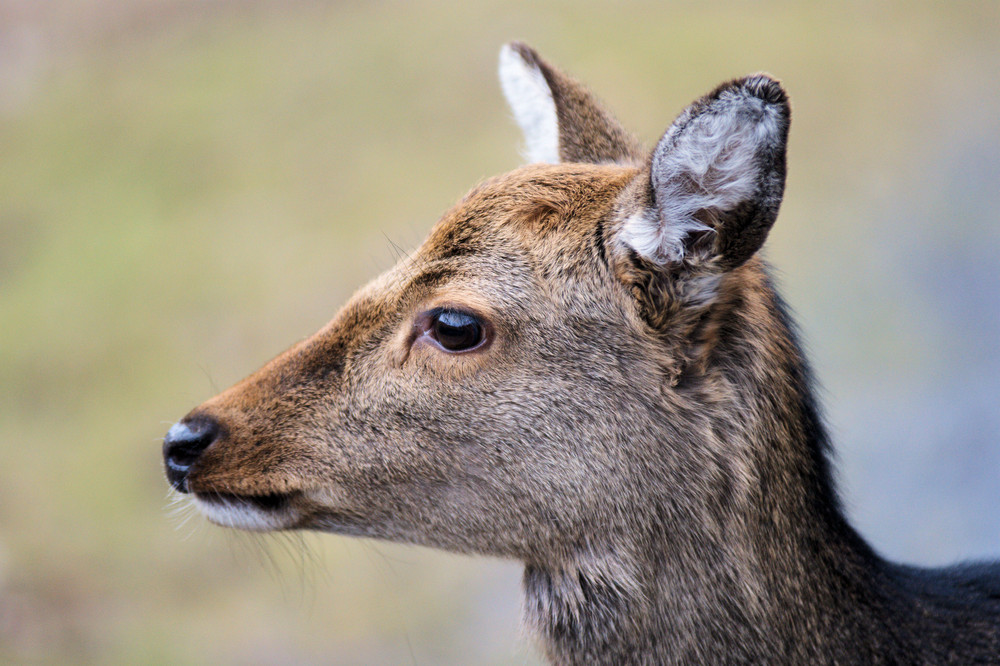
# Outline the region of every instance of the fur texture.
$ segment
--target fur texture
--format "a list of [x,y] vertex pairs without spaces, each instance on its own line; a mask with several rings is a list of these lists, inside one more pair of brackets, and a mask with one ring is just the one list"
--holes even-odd
[[506,45],[501,49],[499,72],[502,89],[514,116],[525,137],[525,157],[528,162],[559,163],[558,122],[556,107],[551,91],[540,69],[532,62],[526,61],[511,45]]
[[[651,153],[644,153],[584,88],[519,43],[503,51],[505,87],[531,145],[555,108],[559,164],[526,166],[477,186],[443,216],[414,255],[358,292],[325,328],[188,414],[163,442],[169,480],[178,490],[191,493],[212,522],[247,529],[314,529],[516,559],[524,563],[525,620],[554,664],[805,664],[996,663],[1000,657],[1000,569],[995,563],[919,570],[879,558],[844,520],[831,477],[826,436],[793,327],[757,253],[776,217],[784,186],[789,104],[778,82],[761,74],[725,84],[684,110]],[[427,324],[444,308],[478,321],[481,343],[467,352],[449,352]],[[551,156],[551,139],[543,132],[540,156]]]

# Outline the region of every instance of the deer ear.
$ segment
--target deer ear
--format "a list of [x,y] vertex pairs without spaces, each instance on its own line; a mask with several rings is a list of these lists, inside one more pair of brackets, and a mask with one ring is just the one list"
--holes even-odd
[[688,107],[664,134],[653,152],[650,164],[648,192],[645,203],[622,224],[619,238],[643,258],[657,265],[709,264],[721,271],[732,269],[748,260],[761,246],[777,215],[784,190],[787,136],[791,117],[787,96],[778,82],[766,75],[758,74],[726,83]]
[[585,87],[543,60],[533,49],[519,42],[512,42],[501,49],[499,67],[500,80],[504,94],[525,137],[526,144],[525,157],[530,162],[634,163],[643,160],[643,151],[640,145],[601,105]]

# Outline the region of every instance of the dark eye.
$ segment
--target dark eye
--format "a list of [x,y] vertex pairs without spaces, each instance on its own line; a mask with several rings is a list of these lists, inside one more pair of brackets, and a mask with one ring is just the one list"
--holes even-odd
[[430,334],[444,349],[454,352],[467,351],[479,346],[484,340],[484,327],[476,316],[469,313],[457,310],[441,309],[431,313],[430,324]]

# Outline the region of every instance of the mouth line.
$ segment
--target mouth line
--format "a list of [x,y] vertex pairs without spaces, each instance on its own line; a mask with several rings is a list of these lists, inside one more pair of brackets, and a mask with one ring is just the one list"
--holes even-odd
[[287,492],[251,494],[217,490],[199,489],[192,493],[195,503],[209,521],[222,526],[260,532],[299,529],[303,529],[357,536],[379,536],[379,531],[369,526],[362,516],[348,510],[337,510],[330,507],[317,507],[311,500],[310,491],[301,489]]
[[271,493],[255,495],[213,491],[197,491],[193,494],[203,502],[224,506],[241,505],[247,505],[264,512],[279,512],[287,508],[292,499],[300,493],[295,492],[283,493]]

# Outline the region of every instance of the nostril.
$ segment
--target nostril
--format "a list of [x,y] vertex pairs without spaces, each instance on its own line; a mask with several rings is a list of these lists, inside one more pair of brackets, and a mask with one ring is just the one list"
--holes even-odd
[[173,487],[183,492],[187,492],[187,477],[191,467],[206,448],[218,437],[219,431],[218,423],[214,419],[199,417],[194,419],[178,422],[171,427],[164,439],[163,454],[167,477]]

